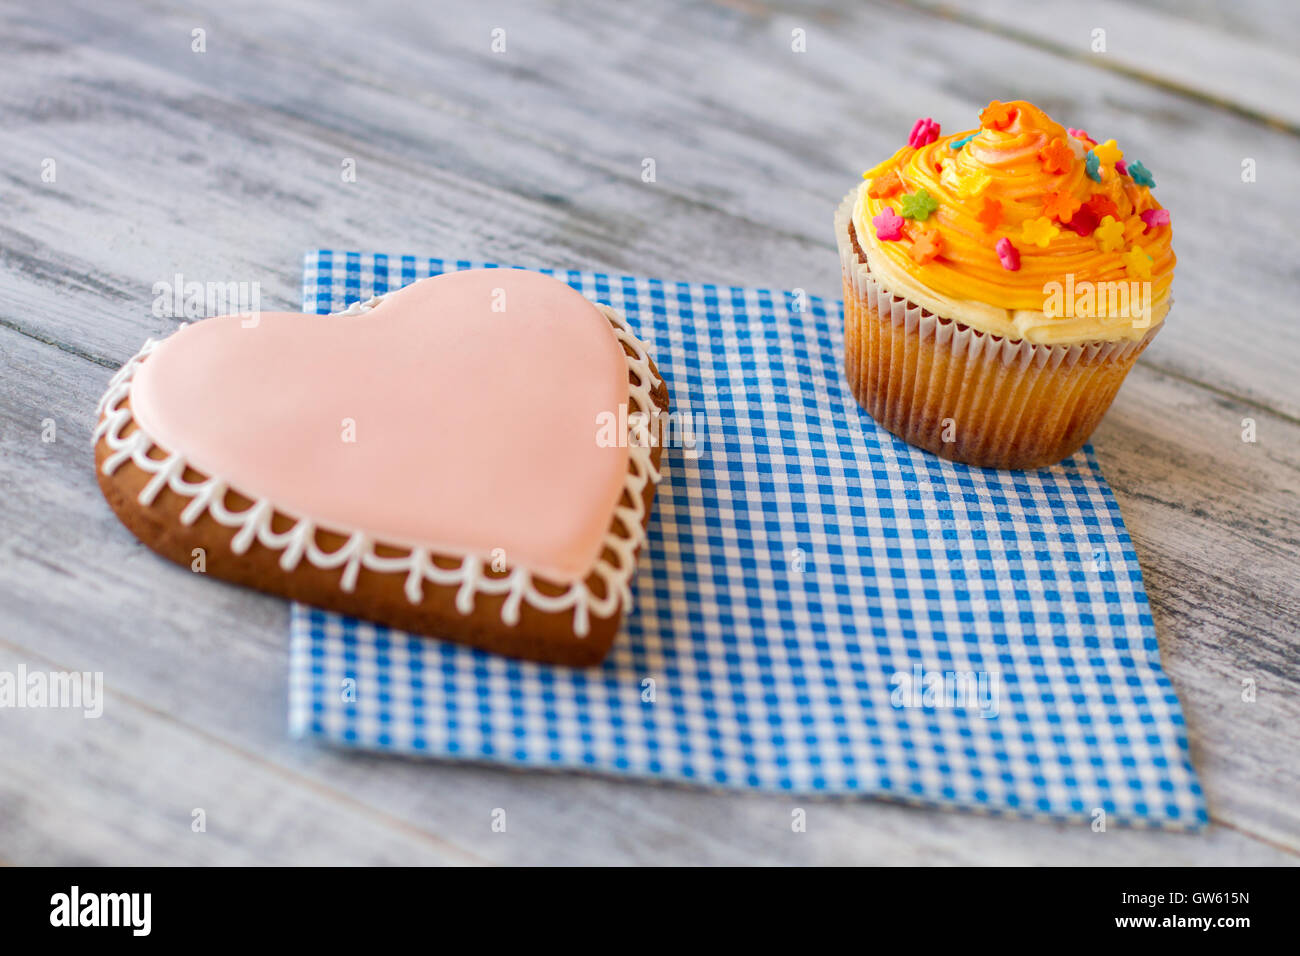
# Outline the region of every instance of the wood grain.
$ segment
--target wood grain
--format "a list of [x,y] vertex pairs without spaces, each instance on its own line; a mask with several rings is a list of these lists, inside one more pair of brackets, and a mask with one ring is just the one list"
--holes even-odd
[[[0,712],[0,857],[10,862],[849,863],[1296,863],[1300,858],[1297,662],[1300,451],[1299,331],[1287,307],[1300,274],[1291,250],[1300,197],[1295,185],[1294,63],[1267,53],[1295,45],[1296,16],[1223,23],[1192,7],[1106,5],[1117,56],[1132,57],[1122,25],[1165,22],[1182,45],[1150,44],[1141,71],[1070,54],[1076,23],[1028,12],[1011,36],[995,14],[963,19],[914,4],[546,5],[258,4],[240,0],[180,10],[162,2],[1,4],[0,185],[6,211],[0,232],[0,666],[103,670],[110,695],[100,722],[61,712]],[[150,311],[156,281],[260,281],[264,308],[298,307],[301,252],[319,246],[383,249],[807,290],[839,297],[830,211],[865,166],[890,153],[918,114],[963,127],[987,100],[1020,95],[1149,159],[1162,201],[1174,210],[1178,268],[1171,322],[1131,376],[1094,440],[1143,562],[1165,665],[1180,693],[1215,825],[1201,837],[1040,825],[860,801],[808,802],[809,832],[790,833],[792,800],[343,753],[291,743],[285,736],[286,605],[161,563],[117,524],[95,489],[89,438],[95,403],[114,367],[179,320]],[[190,811],[208,810],[208,833],[190,832]],[[490,52],[490,30],[507,29],[507,53]],[[207,53],[190,52],[193,28],[207,29]],[[1258,183],[1240,182],[1245,156],[1257,160]],[[790,51],[792,29],[807,30],[808,53]],[[505,835],[489,828],[495,807],[509,813]],[[1177,59],[1181,48],[1196,50],[1194,76]],[[343,159],[357,160],[357,182],[341,180]],[[1242,442],[1242,419],[1254,418],[1258,441]],[[56,182],[41,181],[43,159],[57,160]],[[644,158],[656,159],[656,181],[641,181]],[[1269,72],[1242,70],[1261,49]]]
[[978,28],[1004,33],[1064,57],[1082,60],[1097,68],[1119,73],[1295,134],[1300,134],[1300,99],[1278,93],[1300,89],[1300,60],[1284,39],[1300,33],[1295,5],[1260,2],[1154,4],[1155,8],[1119,0],[1093,0],[1087,4],[1046,4],[1032,0],[1000,0],[995,4],[964,6],[932,0],[903,0],[907,3]]

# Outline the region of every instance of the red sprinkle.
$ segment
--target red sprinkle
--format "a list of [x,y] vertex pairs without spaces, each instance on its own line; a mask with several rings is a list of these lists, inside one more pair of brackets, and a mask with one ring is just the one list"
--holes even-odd
[[1100,218],[1090,206],[1085,204],[1075,214],[1067,225],[1072,230],[1077,234],[1084,237],[1090,236],[1100,222]]
[[995,244],[995,250],[1004,269],[1008,271],[1018,271],[1020,267],[1020,253],[1008,238],[1004,237]]
[[1100,193],[1094,193],[1083,206],[1088,209],[1095,215],[1098,222],[1103,218],[1108,215],[1117,220],[1121,219],[1118,207],[1112,199]]
[[1153,228],[1170,225],[1171,219],[1169,211],[1164,209],[1149,209],[1141,212],[1140,217],[1146,225],[1146,231],[1150,231]]
[[935,141],[940,134],[940,124],[934,122],[932,118],[927,117],[917,120],[912,129],[908,143],[912,148],[919,148]]

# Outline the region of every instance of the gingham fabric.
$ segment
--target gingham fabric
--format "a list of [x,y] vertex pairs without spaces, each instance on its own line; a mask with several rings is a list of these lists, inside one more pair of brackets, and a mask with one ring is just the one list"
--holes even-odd
[[[1030,473],[988,471],[949,463],[896,441],[858,408],[842,377],[842,305],[799,293],[555,271],[585,296],[622,310],[656,357],[678,411],[704,417],[695,453],[670,447],[634,586],[635,606],[603,667],[579,670],[523,663],[296,605],[292,619],[290,721],[292,733],[351,747],[525,766],[579,769],[720,787],[810,793],[872,795],[931,805],[1059,819],[1189,829],[1208,821],[1178,699],[1162,668],[1138,563],[1115,501],[1089,448],[1054,467]],[[317,251],[305,259],[304,308],[324,314],[431,274],[485,264],[404,256]]]

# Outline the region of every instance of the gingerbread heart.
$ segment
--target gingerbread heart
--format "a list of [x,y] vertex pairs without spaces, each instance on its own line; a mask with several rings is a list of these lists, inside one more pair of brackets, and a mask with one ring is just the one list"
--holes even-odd
[[458,271],[425,280],[331,316],[278,313],[221,316],[199,322],[141,350],[116,376],[102,402],[96,444],[101,488],[119,516],[145,543],[176,562],[231,580],[411,630],[530,658],[586,664],[602,657],[616,632],[658,478],[659,447],[621,435],[613,442],[603,424],[667,411],[667,391],[646,351],[614,309],[595,305],[558,279],[518,269]]

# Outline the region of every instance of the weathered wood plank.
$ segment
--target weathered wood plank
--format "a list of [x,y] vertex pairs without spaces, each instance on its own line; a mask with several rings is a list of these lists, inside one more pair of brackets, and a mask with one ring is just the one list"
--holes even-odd
[[[1106,71],[914,10],[888,6],[833,13],[751,15],[733,10],[609,10],[596,22],[587,9],[494,5],[455,16],[340,7],[307,48],[277,40],[317,17],[307,5],[264,8],[232,3],[202,16],[210,34],[207,54],[189,52],[189,18],[179,14],[132,20],[87,7],[74,35],[95,42],[67,46],[57,60],[42,54],[54,26],[31,11],[11,42],[23,66],[4,103],[21,120],[23,155],[5,157],[10,169],[39,169],[39,154],[69,149],[72,168],[57,202],[7,237],[29,279],[0,308],[48,336],[93,334],[96,354],[124,357],[150,323],[138,319],[150,285],[178,271],[207,278],[268,279],[271,294],[292,301],[292,276],[284,265],[303,248],[322,243],[414,249],[835,292],[828,212],[862,166],[891,150],[918,111],[963,123],[991,96],[1028,95],[1062,117],[1117,137],[1156,167],[1161,198],[1175,211],[1179,264],[1174,318],[1149,356],[1161,366],[1298,418],[1300,410],[1288,357],[1300,351],[1300,332],[1279,307],[1297,281],[1296,263],[1281,255],[1300,210],[1300,191],[1290,187],[1295,138]],[[108,284],[109,303],[100,328],[78,333],[78,309],[61,302],[69,274]],[[943,69],[925,74],[905,57],[920,42]],[[106,261],[101,236],[120,234],[123,218],[143,226],[116,237],[113,261]],[[343,156],[359,159],[358,183],[337,182]],[[494,24],[507,30],[507,53],[497,56],[487,48]],[[790,30],[808,29],[808,54],[790,52]],[[646,155],[657,160],[657,183],[639,179]],[[1241,182],[1241,162],[1255,160],[1259,182]],[[907,83],[894,83],[890,57],[906,62]],[[81,170],[93,155],[115,159]]]
[[[426,831],[417,830],[282,767],[269,764],[116,693],[109,682],[101,716],[92,719],[73,709],[6,709],[0,712],[0,847],[6,862],[25,865],[256,864],[272,860],[290,860],[306,864],[475,864],[484,860]],[[85,669],[82,664],[36,656],[0,640],[0,670],[12,674]],[[203,830],[192,829],[201,818]]]
[[[1035,46],[892,4],[827,11],[816,6],[608,8],[511,3],[458,7],[269,5],[234,0],[196,14],[164,4],[76,3],[4,8],[0,47],[11,65],[0,84],[0,183],[8,212],[0,236],[0,670],[25,660],[103,671],[115,697],[96,737],[61,715],[0,713],[0,856],[11,861],[161,862],[937,862],[1294,863],[1299,853],[1295,572],[1300,403],[1293,377],[1300,336],[1286,311],[1298,268],[1283,256],[1298,213],[1293,137]],[[285,604],[165,566],[116,523],[95,489],[87,440],[95,402],[113,366],[175,320],[149,314],[153,282],[187,279],[261,281],[264,307],[297,307],[300,251],[325,243],[837,292],[828,210],[863,165],[891,150],[916,114],[966,121],[986,99],[1025,95],[1065,118],[1151,149],[1163,199],[1176,213],[1180,262],[1175,314],[1097,434],[1097,446],[1142,557],[1165,661],[1186,706],[1192,742],[1218,826],[1202,837],[1041,826],[854,801],[809,803],[809,833],[790,833],[790,800],[335,753],[284,738]],[[219,809],[219,839],[187,844],[190,795],[199,790]],[[1205,64],[1207,85],[1235,82],[1222,61]],[[1257,158],[1260,183],[1240,183],[1241,156]],[[208,29],[208,53],[189,52],[192,27]],[[490,29],[507,28],[507,54],[489,52]],[[508,809],[507,834],[490,832],[492,808]],[[1258,443],[1239,441],[1244,416],[1257,418]],[[790,52],[793,28],[808,30],[808,54]],[[40,182],[43,158],[57,158],[58,182]],[[339,178],[343,157],[358,159],[357,183]],[[657,182],[641,182],[644,157],[657,159]],[[44,419],[56,421],[58,442],[40,441]],[[1241,701],[1244,678],[1256,679],[1257,701]]]
[[955,5],[937,0],[904,0],[913,5],[951,19],[1006,34],[1064,56],[1081,59],[1103,69],[1118,71],[1210,102],[1300,134],[1300,63],[1292,44],[1300,37],[1300,21],[1294,5],[1261,2],[1139,4],[1117,0],[1093,0],[1087,4],[1044,3],[1039,0],[1008,0],[975,6]]
[[[547,774],[526,774],[339,753],[291,743],[284,738],[285,604],[207,579],[158,560],[117,524],[95,488],[87,439],[94,398],[109,373],[86,361],[6,330],[0,332],[7,386],[0,393],[0,421],[5,422],[0,466],[6,493],[6,533],[0,544],[1,625],[11,648],[77,669],[101,670],[120,696],[141,701],[177,727],[153,732],[168,737],[196,731],[267,764],[486,859],[501,862],[744,862],[942,861],[947,862],[1198,861],[1211,852],[1222,863],[1286,859],[1282,847],[1295,849],[1294,748],[1284,736],[1294,717],[1294,677],[1271,639],[1220,646],[1212,631],[1220,619],[1237,632],[1268,631],[1274,609],[1253,600],[1210,606],[1168,604],[1159,590],[1164,564],[1190,560],[1182,550],[1164,551],[1139,537],[1141,553],[1155,549],[1152,583],[1166,659],[1182,692],[1215,815],[1230,824],[1204,839],[1158,834],[1095,835],[1077,828],[1036,826],[856,802],[813,804],[814,837],[802,843],[789,832],[789,798],[723,795]],[[1150,520],[1170,542],[1193,540],[1181,527],[1198,519],[1177,508],[1179,500],[1223,499],[1221,520],[1252,520],[1261,548],[1276,548],[1278,501],[1265,490],[1295,470],[1294,458],[1263,455],[1249,502],[1226,494],[1214,467],[1163,476],[1172,504],[1121,497],[1138,535]],[[1221,418],[1185,395],[1184,386],[1139,370],[1137,407],[1180,408],[1187,421],[1153,450],[1146,430],[1110,425],[1102,441],[1129,443],[1128,457],[1140,463],[1152,450],[1164,459],[1193,455]],[[127,833],[140,806],[156,806],[106,769],[94,784],[126,791],[108,814]],[[1223,671],[1271,674],[1252,709],[1224,705],[1236,686],[1221,681]],[[1228,588],[1269,595],[1272,580],[1256,581],[1256,569],[1245,563],[1231,569],[1213,568]],[[488,828],[494,807],[504,807],[512,823],[508,840]],[[1284,422],[1265,428],[1270,442],[1295,443],[1296,427]],[[57,422],[59,441],[41,443],[41,422],[48,416]],[[46,817],[27,805],[23,825],[42,832]],[[295,850],[272,845],[264,860],[293,860]],[[31,753],[0,756],[0,780],[9,761],[31,761]],[[1274,781],[1275,796],[1261,792],[1260,780]],[[1217,654],[1212,674],[1200,662]]]
[[[1142,563],[1165,666],[1185,703],[1196,764],[1201,771],[1213,817],[1289,847],[1300,847],[1300,741],[1294,730],[1300,720],[1300,655],[1297,651],[1300,605],[1296,584],[1300,546],[1300,430],[1293,424],[1140,367],[1127,384],[1093,441],[1119,502]],[[1242,442],[1244,418],[1255,419],[1257,442]],[[1254,683],[1255,701],[1242,700],[1246,680]]]

